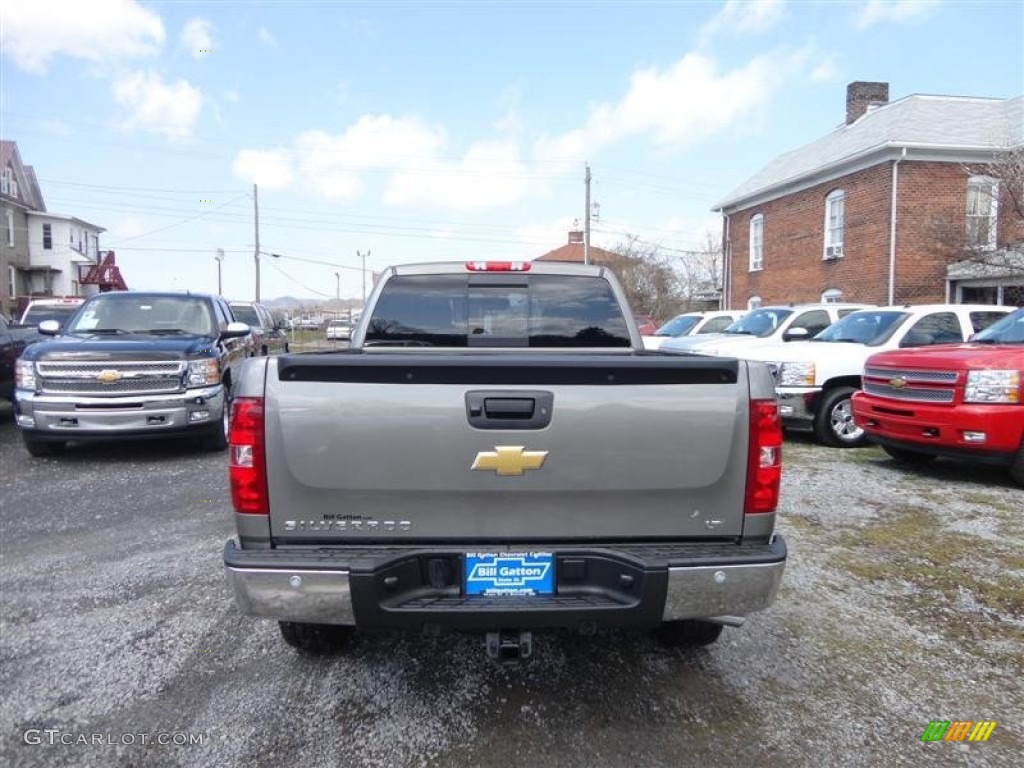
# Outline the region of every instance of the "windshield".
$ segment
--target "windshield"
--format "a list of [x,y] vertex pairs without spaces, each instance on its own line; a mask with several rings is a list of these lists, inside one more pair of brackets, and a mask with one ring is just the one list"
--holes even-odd
[[250,305],[231,305],[232,313],[236,321],[244,323],[252,327],[260,327],[261,323],[255,308]]
[[766,308],[752,311],[726,328],[723,332],[730,334],[741,334],[752,335],[763,338],[771,335],[794,310],[786,308]]
[[694,315],[681,315],[674,318],[659,328],[655,333],[656,336],[665,336],[674,337],[684,335],[688,333],[696,326],[701,317]]
[[870,346],[878,345],[888,339],[903,320],[909,316],[907,312],[893,311],[871,311],[853,312],[825,329],[814,337],[815,341],[860,343]]
[[1016,344],[1024,343],[1024,307],[1007,315],[1000,320],[974,336],[972,341],[987,343]]
[[151,296],[120,293],[101,296],[88,301],[70,321],[67,329],[69,333],[78,334],[123,332],[128,333],[178,333],[213,336],[216,327],[206,301],[199,298],[183,296]]
[[41,322],[49,320],[55,320],[63,325],[68,318],[77,310],[80,305],[74,305],[72,306],[64,305],[62,306],[32,306],[26,313],[22,321],[24,325],[36,325]]

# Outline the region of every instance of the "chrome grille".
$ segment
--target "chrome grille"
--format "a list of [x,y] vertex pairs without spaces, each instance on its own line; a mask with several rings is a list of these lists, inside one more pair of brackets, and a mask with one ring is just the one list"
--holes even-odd
[[870,381],[866,381],[863,385],[863,390],[870,394],[897,400],[940,403],[952,403],[954,399],[954,390],[942,388],[903,387],[899,388],[889,385]]
[[[99,395],[120,395],[138,393],[171,393],[181,391],[187,365],[186,361],[42,361],[37,364],[41,392],[45,393]],[[115,372],[121,377],[114,381],[105,382],[98,378],[103,372]]]
[[874,377],[887,379],[898,378],[904,379],[909,383],[955,383],[958,378],[958,372],[951,371],[911,370],[869,367],[865,368],[864,375],[868,377]]

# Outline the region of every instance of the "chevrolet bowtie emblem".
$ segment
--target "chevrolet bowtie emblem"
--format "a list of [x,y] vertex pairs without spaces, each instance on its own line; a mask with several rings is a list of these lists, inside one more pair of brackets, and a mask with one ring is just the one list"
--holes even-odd
[[902,377],[894,377],[889,380],[889,384],[893,387],[899,389],[906,387],[908,383],[906,379]]
[[522,476],[527,469],[538,469],[542,467],[548,453],[547,451],[524,451],[524,446],[495,446],[495,451],[482,451],[478,453],[471,469],[487,471],[492,470],[501,476]]
[[114,383],[122,378],[121,374],[116,370],[106,369],[97,374],[95,378],[102,383]]

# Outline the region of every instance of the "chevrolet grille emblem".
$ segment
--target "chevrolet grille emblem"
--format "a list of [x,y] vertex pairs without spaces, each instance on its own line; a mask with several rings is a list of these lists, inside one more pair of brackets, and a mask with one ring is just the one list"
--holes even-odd
[[902,377],[895,377],[889,380],[889,385],[897,389],[901,389],[907,386],[908,383],[906,379]]
[[524,451],[524,446],[495,446],[495,451],[482,451],[478,453],[472,466],[471,470],[494,471],[500,476],[522,476],[525,470],[541,468],[545,461],[548,451]]
[[106,369],[97,374],[95,378],[102,383],[113,383],[120,380],[122,376],[117,370]]

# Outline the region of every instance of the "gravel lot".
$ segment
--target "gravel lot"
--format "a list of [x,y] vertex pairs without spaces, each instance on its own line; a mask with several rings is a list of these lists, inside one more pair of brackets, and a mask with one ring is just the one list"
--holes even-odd
[[[244,618],[234,610],[221,573],[221,547],[232,532],[223,455],[197,454],[189,446],[151,443],[79,448],[58,459],[32,460],[22,448],[7,405],[0,412],[0,762],[9,766],[211,765],[467,766],[896,765],[1019,765],[1024,748],[1024,492],[999,471],[943,461],[922,469],[901,469],[875,447],[840,452],[789,436],[780,525],[790,544],[790,560],[778,602],[706,650],[666,650],[643,633],[539,636],[531,663],[503,668],[485,658],[480,637],[458,636],[429,641],[386,635],[362,639],[346,654],[317,660],[299,656],[279,639],[275,623]],[[932,719],[995,720],[999,723],[987,744],[920,743],[921,732]],[[58,729],[55,739],[99,736],[116,744],[50,744],[33,730]],[[157,734],[194,734],[202,744],[156,744]]]

